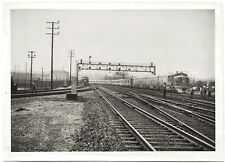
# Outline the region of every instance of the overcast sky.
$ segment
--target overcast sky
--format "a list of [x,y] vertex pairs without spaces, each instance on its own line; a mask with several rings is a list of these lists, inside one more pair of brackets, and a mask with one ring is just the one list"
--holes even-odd
[[37,56],[34,60],[33,71],[41,71],[42,66],[46,72],[50,70],[50,58],[51,36],[44,33],[48,32],[46,21],[60,21],[60,35],[54,37],[54,69],[61,70],[63,69],[69,71],[69,58],[68,50],[75,49],[75,58],[78,59],[88,60],[88,56],[92,56],[93,61],[119,62],[126,63],[143,63],[148,64],[152,61],[157,67],[157,75],[172,73],[177,71],[183,71],[197,78],[214,78],[215,72],[215,35],[214,10],[12,10],[11,15],[11,48],[12,52],[11,61],[11,67],[13,72],[16,65],[17,71],[25,71],[25,63],[27,63],[29,71],[30,61],[27,57],[27,50],[35,50]]

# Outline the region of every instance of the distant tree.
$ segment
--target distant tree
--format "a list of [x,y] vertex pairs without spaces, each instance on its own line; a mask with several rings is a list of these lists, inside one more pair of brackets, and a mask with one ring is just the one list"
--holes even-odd
[[210,83],[209,81],[209,87],[215,86],[215,81],[211,81]]
[[199,80],[198,82],[197,80],[196,86],[198,87],[202,87],[203,86],[203,82]]

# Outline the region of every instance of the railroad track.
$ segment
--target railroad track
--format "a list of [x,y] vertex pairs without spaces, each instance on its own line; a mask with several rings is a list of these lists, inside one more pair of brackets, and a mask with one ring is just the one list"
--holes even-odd
[[[36,93],[53,92],[56,91],[64,91],[71,90],[71,88],[57,88],[59,89],[47,90],[37,90]],[[27,90],[23,90],[21,91],[19,90],[16,92],[11,93],[14,95],[24,94],[29,93],[33,93],[31,91]],[[84,86],[78,86],[77,89],[85,88],[84,87]]]
[[[165,120],[174,125],[194,135],[207,142],[213,146],[215,146],[215,122],[210,119],[207,119],[204,117],[197,115],[183,109],[172,106],[168,106],[166,103],[163,104],[167,106],[162,107],[162,105],[161,101],[157,101],[151,100],[144,98],[138,94],[132,93],[134,92],[129,92],[129,89],[116,89],[114,88],[113,90],[129,96],[130,98],[125,97],[128,100],[132,103],[138,105],[139,107],[146,108],[145,110],[154,114],[160,117],[159,112],[167,116],[167,117],[161,117]],[[134,103],[135,101],[136,100],[140,101],[139,102]],[[140,102],[144,103],[145,105],[140,104]],[[154,110],[158,110],[155,114]],[[168,116],[171,118],[168,120]],[[121,97],[124,98],[123,94]],[[157,103],[155,104],[152,103]]]
[[[193,97],[195,100],[200,101],[204,101],[208,102],[206,101],[214,103],[215,101],[215,97],[212,97],[208,98],[207,96],[207,101],[205,100],[201,100],[204,98],[200,95],[198,95],[194,94]],[[178,95],[181,96],[185,98],[190,98],[190,94],[185,94],[183,93]],[[170,92],[171,95],[177,96],[177,93]]]
[[[179,110],[181,110],[190,114],[197,117],[198,118],[202,119],[211,124],[215,124],[215,111],[209,109],[205,109],[200,107],[191,106],[184,103],[177,102],[173,100],[169,100],[161,98],[156,98],[150,95],[142,94],[138,94],[141,96],[150,100],[154,100],[156,102],[161,103],[165,105],[175,107]],[[177,106],[179,107],[176,107]],[[183,108],[185,109],[182,109]]]
[[[201,108],[205,108],[210,110],[215,111],[215,102],[211,101],[202,100],[198,99],[192,99],[188,96],[185,96],[180,94],[170,93],[169,92],[166,94],[166,98],[170,100],[174,100],[174,101],[182,103],[189,107],[193,107],[197,108],[197,107]],[[140,93],[140,92],[143,93],[157,97],[161,97],[163,96],[162,92],[150,90],[148,89],[144,89],[132,88],[133,91]],[[122,86],[117,86],[118,88],[122,88],[120,87]],[[123,88],[129,88],[127,87],[122,87]]]
[[142,93],[139,94],[142,96],[150,99],[154,99],[162,102],[163,103],[167,103],[178,106],[185,108],[187,110],[189,110],[193,113],[200,116],[201,117],[207,120],[208,118],[211,122],[215,123],[215,110],[210,109],[206,109],[202,107],[195,106],[186,104],[187,103],[178,102],[174,100],[170,100],[159,97],[154,97],[154,96]]
[[122,116],[125,121],[130,128],[129,131],[135,130],[134,134],[137,140],[141,140],[140,144],[144,144],[144,149],[155,151],[178,151],[183,150],[181,151],[216,150],[213,146],[206,142],[172,125],[150,113],[149,113],[135,105],[109,92],[108,90],[101,88],[101,94],[98,90],[100,96],[106,101],[109,106],[115,110],[117,116]]
[[[109,123],[116,131],[120,137],[120,140],[121,138],[123,144],[127,151],[140,151],[151,150],[151,146],[143,144],[142,139],[138,139],[138,133],[134,130],[133,132],[133,129],[129,123],[127,121],[115,108],[97,89],[94,90],[98,93],[99,97],[101,97],[109,107]],[[149,148],[150,146],[150,150]]]
[[125,94],[128,92],[136,93],[136,95],[138,95],[146,99],[151,100],[151,101],[160,104],[168,106],[166,107],[171,107],[176,108],[176,110],[182,111],[187,113],[188,114],[196,117],[203,120],[211,125],[215,125],[215,110],[213,110],[201,107],[193,106],[188,105],[184,103],[178,102],[176,100],[166,99],[156,96],[149,95],[148,93],[144,93],[143,91],[132,90],[134,89],[128,88],[119,89],[116,87],[110,87],[117,90],[121,92],[122,90],[126,90]]
[[[28,93],[27,93],[11,94],[11,98],[22,98],[27,97],[40,96],[55,95],[59,94],[63,94],[70,93],[71,91],[71,89],[62,89],[64,90],[59,90],[47,91],[43,91]],[[92,90],[92,89],[93,88],[89,87],[84,88],[86,87],[82,88],[77,88],[79,89],[76,91],[81,92]]]
[[[170,99],[177,100],[178,100],[186,104],[187,105],[195,107],[202,107],[207,108],[213,110],[215,110],[215,102],[208,101],[204,100],[194,99],[190,99],[190,97],[186,96],[188,97],[185,97],[181,95],[177,95],[169,93],[167,93],[166,97]],[[145,91],[145,93],[149,93],[151,95],[157,95],[162,97],[162,93],[153,93],[153,91],[149,90],[147,91]]]

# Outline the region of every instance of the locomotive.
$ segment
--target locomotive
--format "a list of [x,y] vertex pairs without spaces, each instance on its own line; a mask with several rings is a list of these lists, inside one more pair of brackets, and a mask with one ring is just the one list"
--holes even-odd
[[175,74],[160,76],[154,76],[143,78],[133,78],[109,80],[102,80],[94,81],[91,83],[101,84],[105,84],[116,85],[133,87],[140,88],[145,88],[159,90],[163,88],[163,84],[166,84],[166,89],[169,91],[174,92],[183,93],[187,91],[190,85],[190,80],[187,74],[182,72],[176,72]]

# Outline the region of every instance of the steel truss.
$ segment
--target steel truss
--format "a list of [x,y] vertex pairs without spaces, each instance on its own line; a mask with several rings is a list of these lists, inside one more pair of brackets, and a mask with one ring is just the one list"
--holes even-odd
[[137,65],[129,64],[111,63],[106,63],[98,62],[94,63],[90,62],[84,62],[80,61],[78,64],[78,70],[93,70],[106,71],[110,71],[133,72],[149,72],[153,74],[154,75],[156,75],[156,66],[152,65],[154,64],[152,62],[149,66],[145,65]]

